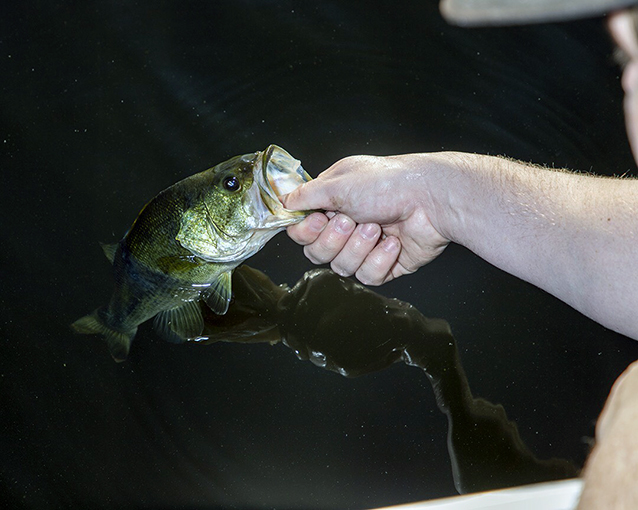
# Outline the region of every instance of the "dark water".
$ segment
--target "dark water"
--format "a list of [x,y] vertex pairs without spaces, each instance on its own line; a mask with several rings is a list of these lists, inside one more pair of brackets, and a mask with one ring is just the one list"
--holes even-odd
[[[351,379],[301,360],[285,345],[227,343],[175,346],[157,339],[149,325],[141,327],[127,363],[115,364],[98,338],[73,336],[68,324],[110,298],[110,267],[97,243],[118,240],[147,200],[175,181],[236,154],[260,150],[274,142],[289,150],[313,176],[344,155],[446,150],[478,151],[606,174],[636,173],[624,135],[618,70],[611,59],[612,47],[600,20],[516,29],[460,29],[447,26],[439,17],[435,1],[395,3],[324,2],[37,2],[5,8],[0,20],[2,222],[0,334],[0,506],[32,508],[93,507],[363,508],[456,494],[452,462],[474,465],[489,455],[490,423],[516,422],[520,442],[503,427],[519,459],[564,459],[580,467],[586,456],[595,420],[613,380],[638,354],[638,344],[602,328],[546,294],[495,269],[460,247],[452,247],[435,263],[375,291],[412,304],[419,314],[450,325],[453,364],[433,363],[430,372],[401,363]],[[351,345],[365,346],[366,315],[350,313],[360,302],[335,291],[333,300],[318,293],[316,317],[329,317],[324,326],[345,334],[344,342],[321,345],[335,365],[380,368],[359,363],[373,354],[346,350]],[[249,262],[277,283],[294,285],[312,266],[282,233]],[[466,488],[517,483],[511,473],[531,473],[530,464],[486,464],[485,477]],[[463,403],[442,400],[431,370],[454,367],[452,381]],[[461,433],[473,419],[487,431],[482,439]],[[459,417],[451,445],[452,458],[447,443],[448,415]]]

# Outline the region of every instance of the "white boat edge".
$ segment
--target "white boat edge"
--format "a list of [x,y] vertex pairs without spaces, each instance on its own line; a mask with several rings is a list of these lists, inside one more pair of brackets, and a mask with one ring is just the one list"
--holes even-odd
[[578,503],[583,485],[582,479],[572,479],[528,485],[479,493],[470,494],[420,502],[386,507],[376,510],[534,510],[538,509],[549,510],[574,510]]

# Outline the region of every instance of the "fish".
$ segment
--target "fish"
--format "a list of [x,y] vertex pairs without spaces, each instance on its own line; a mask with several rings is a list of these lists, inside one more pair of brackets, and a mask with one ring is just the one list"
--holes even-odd
[[168,342],[178,343],[198,338],[204,329],[202,310],[203,303],[218,315],[226,314],[232,297],[231,278],[234,268],[259,251],[274,235],[288,226],[302,221],[311,211],[288,211],[278,199],[311,179],[298,161],[278,145],[270,145],[266,150],[234,157],[213,167],[184,179],[161,192],[145,205],[124,237],[118,243],[101,245],[113,267],[114,291],[108,304],[77,320],[71,326],[76,333],[102,335],[114,360],[120,362],[127,358],[139,325],[154,317],[154,330]]

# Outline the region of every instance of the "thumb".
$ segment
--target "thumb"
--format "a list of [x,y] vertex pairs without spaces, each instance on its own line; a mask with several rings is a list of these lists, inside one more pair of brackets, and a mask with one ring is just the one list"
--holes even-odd
[[329,191],[329,187],[319,180],[315,179],[301,185],[291,192],[285,195],[278,197],[286,209],[293,210],[338,210],[335,206],[335,197],[331,196]]

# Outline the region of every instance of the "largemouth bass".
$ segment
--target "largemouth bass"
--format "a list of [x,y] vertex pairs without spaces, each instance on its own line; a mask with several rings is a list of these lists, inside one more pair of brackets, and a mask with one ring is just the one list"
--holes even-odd
[[231,276],[234,268],[261,249],[274,235],[289,225],[300,222],[309,212],[286,210],[277,198],[311,179],[297,160],[280,147],[271,144],[265,151],[235,157],[203,172],[191,176],[162,191],[146,205],[122,240],[112,245],[102,245],[105,253],[113,265],[115,288],[109,304],[78,320],[71,326],[75,331],[86,334],[99,333],[105,338],[112,357],[118,362],[126,359],[138,326],[153,317],[156,331],[169,342],[180,342],[200,336],[204,326],[200,301],[218,314],[226,314],[231,298]]

